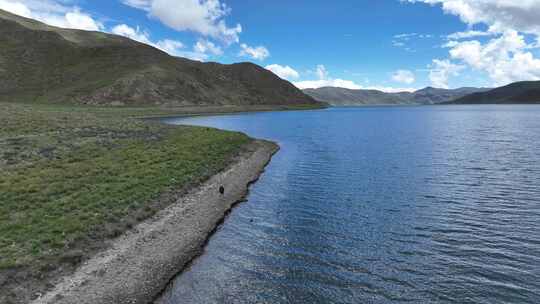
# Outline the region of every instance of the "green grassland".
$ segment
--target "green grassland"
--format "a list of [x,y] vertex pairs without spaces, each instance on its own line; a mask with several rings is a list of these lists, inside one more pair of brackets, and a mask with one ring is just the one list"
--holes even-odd
[[36,276],[66,263],[76,264],[93,250],[102,246],[104,240],[118,235],[175,200],[166,194],[181,189],[187,190],[225,168],[252,140],[241,133],[220,131],[215,129],[183,126],[167,126],[155,122],[133,119],[132,116],[180,114],[170,110],[143,108],[109,108],[32,105],[0,103],[0,282],[3,273],[17,269],[26,269]]

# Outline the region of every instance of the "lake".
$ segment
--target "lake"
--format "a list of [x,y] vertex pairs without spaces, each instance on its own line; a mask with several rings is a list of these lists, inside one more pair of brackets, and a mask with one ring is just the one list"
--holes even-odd
[[199,125],[246,132],[249,136],[277,141],[282,149],[273,159],[259,181],[253,185],[247,202],[238,205],[210,240],[203,255],[174,280],[157,303],[455,303],[540,303],[540,106],[427,106],[423,107],[383,107],[337,108],[311,111],[255,113],[219,116],[163,119],[165,123]]

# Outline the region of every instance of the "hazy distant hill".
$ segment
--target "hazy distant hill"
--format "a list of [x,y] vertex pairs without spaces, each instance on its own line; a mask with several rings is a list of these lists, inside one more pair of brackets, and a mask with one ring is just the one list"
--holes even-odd
[[404,104],[408,103],[402,93],[396,94],[390,94],[375,90],[355,90],[333,87],[323,87],[316,89],[305,89],[304,92],[319,101],[323,101],[335,106],[344,105],[359,105],[382,104]]
[[303,91],[317,100],[328,103],[335,106],[352,105],[396,105],[419,104],[436,104],[456,99],[472,93],[485,91],[489,89],[469,88],[462,88],[450,90],[446,89],[441,89],[429,87],[413,92],[386,93],[381,91],[373,90],[355,90],[333,87],[325,87],[317,89],[307,89]]
[[444,89],[428,87],[417,91],[412,94],[412,99],[415,104],[437,104],[456,99],[469,94],[480,92],[484,92],[490,89],[486,88],[465,87],[454,89]]
[[289,82],[283,80],[260,66],[249,63],[226,65],[215,63],[204,63],[173,57],[153,47],[133,41],[123,37],[102,33],[56,28],[0,10],[0,101],[47,102],[62,102],[82,104],[119,104],[142,105],[170,104],[175,105],[275,105],[318,104],[315,100],[303,93]]
[[505,86],[493,89],[486,92],[476,93],[468,95],[450,102],[452,104],[540,104],[540,81],[527,81],[525,82],[518,82]]

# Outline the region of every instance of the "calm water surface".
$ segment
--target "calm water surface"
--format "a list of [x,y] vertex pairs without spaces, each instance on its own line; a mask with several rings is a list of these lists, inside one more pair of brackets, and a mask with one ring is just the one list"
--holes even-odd
[[235,209],[225,223],[211,239],[204,254],[185,272],[173,282],[158,303],[469,303],[540,303],[540,106],[442,106],[424,107],[337,108],[317,111],[264,113],[209,117],[166,119],[167,123],[201,125],[245,132],[251,136],[274,140],[283,148],[275,157],[260,180],[251,189],[249,200]]

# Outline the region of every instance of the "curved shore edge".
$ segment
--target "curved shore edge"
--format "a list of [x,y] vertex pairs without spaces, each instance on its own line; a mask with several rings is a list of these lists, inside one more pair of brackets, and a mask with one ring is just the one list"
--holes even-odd
[[[178,197],[176,203],[161,211],[154,217],[139,224],[122,236],[115,240],[110,248],[98,254],[80,266],[74,274],[64,278],[50,291],[32,302],[32,304],[93,303],[111,304],[134,303],[150,303],[163,291],[172,278],[182,271],[190,262],[202,252],[208,239],[232,208],[247,195],[250,185],[258,179],[273,156],[279,149],[278,145],[269,141],[255,140],[248,148],[228,169],[212,177],[208,181],[184,195]],[[223,185],[226,192],[221,196],[218,188]]]

